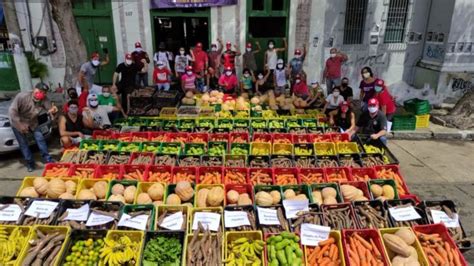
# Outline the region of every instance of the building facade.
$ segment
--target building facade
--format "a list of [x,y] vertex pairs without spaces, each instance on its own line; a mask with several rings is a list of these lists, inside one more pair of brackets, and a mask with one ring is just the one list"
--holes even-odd
[[[263,49],[257,58],[260,67],[263,63],[263,55],[269,40],[275,40],[276,46],[281,47],[285,37],[288,43],[287,53],[281,55],[285,61],[292,58],[295,49],[302,49],[305,43],[308,49],[304,67],[309,80],[320,80],[331,47],[336,47],[350,57],[343,67],[343,75],[348,77],[352,86],[357,89],[361,78],[360,71],[363,66],[370,66],[376,74],[390,84],[403,82],[418,88],[428,85],[438,94],[457,98],[473,88],[474,76],[474,51],[472,47],[474,40],[474,1],[470,0],[285,0],[236,0],[234,4],[215,7],[156,9],[156,2],[167,2],[158,0],[124,0],[120,1],[100,0],[73,1],[75,18],[89,53],[107,47],[111,54],[111,64],[99,72],[97,83],[110,83],[115,65],[124,60],[124,54],[133,51],[135,42],[139,41],[151,57],[162,41],[175,54],[180,46],[190,47],[200,40],[206,49],[219,38],[224,42],[235,44],[243,51],[247,42],[259,42]],[[64,75],[64,50],[56,25],[48,23],[48,10],[42,1],[17,1],[16,6],[20,28],[25,29],[21,37],[26,51],[33,51],[50,68],[48,80],[53,84],[61,82]],[[46,35],[49,45],[55,39],[57,51],[49,55],[41,56],[36,48],[30,45],[32,38]],[[240,57],[236,62],[237,70],[241,69],[242,62]],[[185,2],[216,2],[212,1],[180,1]]]

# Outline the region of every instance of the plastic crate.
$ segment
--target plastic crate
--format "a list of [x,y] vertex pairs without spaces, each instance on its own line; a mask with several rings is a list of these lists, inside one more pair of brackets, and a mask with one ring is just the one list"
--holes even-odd
[[119,140],[102,140],[100,143],[100,149],[103,151],[118,151],[120,142]]
[[224,184],[244,184],[248,183],[248,168],[242,167],[225,167],[224,169],[223,180]]
[[409,191],[405,181],[401,174],[398,166],[394,165],[389,165],[385,166],[377,166],[374,168],[378,179],[393,179],[395,182],[397,186],[397,190],[400,197],[401,197],[405,195],[410,194],[410,191]]
[[383,185],[388,185],[392,187],[394,192],[394,198],[392,199],[399,199],[399,197],[396,186],[395,181],[391,179],[373,179],[367,182],[367,183],[370,193],[374,199],[378,198],[372,193],[371,186],[373,186],[375,184],[380,186],[381,187],[385,186]]
[[272,143],[273,139],[273,135],[269,133],[254,133],[252,137],[252,141],[256,143]]
[[147,132],[132,132],[131,134],[132,138],[131,142],[140,142],[149,141],[149,133]]
[[300,181],[297,168],[275,168],[274,171],[274,184],[279,185],[293,185],[300,184]]
[[249,141],[249,133],[247,132],[237,132],[235,133],[230,133],[230,143],[248,143]]
[[212,133],[210,134],[209,135],[209,141],[219,141],[230,142],[230,134],[228,133]]
[[[256,195],[261,191],[265,191],[265,192],[269,193],[272,191],[277,191],[280,195],[280,202],[276,203],[278,204],[282,204],[282,200],[283,196],[281,190],[281,186],[277,185],[255,185],[254,188],[254,196],[253,194],[254,199],[256,199]],[[254,206],[259,206],[256,200]],[[263,206],[266,207],[268,206]]]
[[301,184],[307,184],[309,185],[317,183],[322,183],[326,182],[326,174],[323,168],[298,168],[299,172],[298,174],[300,181]]
[[[255,202],[254,197],[253,190],[253,186],[248,184],[225,184],[225,190],[226,196],[228,191],[232,190],[236,191],[240,194],[247,193],[253,204]],[[227,197],[225,197],[225,204],[226,206],[230,204],[228,201]]]
[[313,134],[293,134],[293,143],[297,144],[302,143],[313,143],[314,139],[313,138]]
[[163,142],[161,145],[159,153],[161,154],[178,155],[181,153],[182,146],[181,143],[177,142]]
[[172,167],[163,165],[164,166],[158,165],[149,165],[146,169],[146,173],[147,181],[150,182],[163,182],[164,184],[168,184],[172,182]]
[[315,151],[317,155],[336,155],[336,147],[334,143],[330,142],[316,142],[318,143],[314,143],[314,145]]
[[[133,152],[130,157],[128,164],[139,165],[150,165],[154,163],[154,156],[155,156],[153,152]],[[138,158],[142,158],[140,162],[139,163]]]
[[336,144],[337,152],[340,154],[347,154],[360,153],[357,143],[353,142],[346,142],[348,143],[343,142],[339,142],[337,143]]
[[197,183],[198,179],[197,177],[198,175],[197,167],[173,167],[172,170],[173,182],[171,183],[176,183],[180,181],[188,181],[192,183]]
[[[155,220],[155,208],[153,204],[136,204],[134,205],[128,205],[124,206],[122,210],[122,214],[127,214],[131,212],[138,211],[149,211],[148,224],[146,228],[146,230],[152,231],[154,230]],[[117,226],[119,230],[138,230],[138,229],[121,226]],[[136,198],[135,201],[136,203]]]
[[140,260],[141,256],[143,243],[144,239],[144,234],[146,234],[142,231],[136,231],[116,230],[109,230],[106,235],[106,239],[113,239],[117,241],[119,237],[124,235],[128,237],[133,242],[138,242],[138,250],[134,251],[134,255],[133,259],[128,262],[130,264],[132,260],[136,262]]
[[[185,143],[184,154],[189,155],[202,155],[206,153],[206,143]],[[194,152],[191,152],[192,151]]]
[[293,134],[287,133],[273,133],[273,143],[276,144],[292,144],[293,142]]
[[120,151],[137,152],[141,150],[142,148],[142,143],[140,142],[120,142],[118,150]]
[[167,184],[166,183],[158,182],[138,182],[137,190],[135,195],[134,204],[139,204],[137,201],[138,195],[141,193],[147,193],[150,187],[154,185],[155,184],[161,184],[163,188],[163,194],[161,199],[153,199],[151,200],[155,202],[158,201],[165,202],[166,200],[166,186]]
[[403,106],[404,104],[404,109],[408,112],[418,115],[428,114],[431,110],[431,106],[428,100],[423,100],[415,98],[416,99],[412,99],[404,101]]
[[146,180],[146,175],[145,177],[146,169],[146,165],[130,165],[126,164],[128,165],[123,165],[123,174],[122,179],[127,180],[147,181]]
[[417,129],[416,128],[416,117],[413,115],[395,115],[393,118],[392,131],[398,131],[405,130],[409,131]]
[[[329,236],[335,239],[335,243],[337,246],[338,258],[340,261],[339,265],[342,266],[348,265],[345,260],[343,250],[344,250],[342,242],[342,239],[341,232],[336,230],[331,230],[329,234]],[[304,246],[304,250],[306,265],[312,265],[308,260],[310,253],[310,251],[317,247]]]
[[[384,243],[384,248],[385,252],[390,260],[394,258],[397,254],[390,250],[386,245],[383,239],[383,235],[388,234],[395,234],[399,229],[404,228],[402,227],[396,227],[394,228],[387,228],[379,229],[380,235],[381,235],[382,243]],[[410,246],[414,247],[418,256],[418,262],[422,265],[429,265],[429,262],[426,256],[423,251],[423,248],[417,238],[414,243]],[[411,228],[408,227],[404,227],[407,230],[411,231],[413,235],[414,233]]]
[[94,150],[98,151],[100,148],[100,140],[90,139],[83,139],[80,143],[79,149],[84,150]]
[[416,115],[416,128],[428,128],[429,126],[430,114],[427,114],[423,115]]
[[[273,174],[273,170],[270,168],[250,168],[249,171],[249,184],[254,185],[270,185],[274,184]],[[259,176],[261,177],[263,178],[259,178]]]
[[[209,191],[214,188],[221,188],[223,192],[224,191],[225,191],[224,185],[222,184],[198,184],[196,187],[196,195],[198,195],[200,190],[202,189],[206,189]],[[194,208],[199,207],[211,207],[206,201],[206,206],[198,206],[198,196],[194,197],[194,205],[193,203]],[[224,207],[225,205],[225,196],[224,198],[220,204],[219,206],[213,206],[216,207]]]
[[330,134],[311,134],[312,136],[312,142],[317,143],[330,143],[334,140],[332,140],[332,135]]
[[[224,258],[227,259],[230,254],[229,255],[229,250],[231,250],[232,241],[242,238],[240,237],[244,237],[250,240],[263,240],[263,236],[261,231],[245,231],[243,232],[226,232],[225,235],[224,251],[225,250]],[[264,258],[264,252],[262,252],[258,255],[256,255],[261,261],[263,266]]]
[[350,168],[342,167],[331,167],[325,169],[327,177],[328,182],[343,182],[352,181],[352,177],[350,173]]
[[[363,193],[363,197],[367,198],[367,200],[371,200],[372,198],[372,196],[366,182],[360,181],[350,181],[346,182],[342,182],[340,183],[340,187],[342,187],[344,185],[349,185],[354,187],[362,191]],[[350,200],[346,200],[344,197],[341,190],[341,193],[343,197],[345,202],[351,202]]]
[[236,155],[228,154],[224,156],[224,161],[225,159],[224,166],[227,167],[246,167],[247,165],[247,156],[245,155]]
[[166,132],[150,132],[150,141],[153,142],[164,142],[168,141],[167,137]]
[[[183,221],[181,225],[180,230],[185,230],[183,231],[187,232],[188,224],[189,213],[191,206],[192,205],[174,205],[176,206],[170,205],[161,205],[156,207],[155,229],[161,231],[167,231],[171,229],[163,227],[162,228],[161,224],[164,218],[170,215],[174,214],[178,212],[181,212],[183,216]],[[168,188],[167,191],[169,191]]]
[[80,178],[94,178],[94,176],[97,166],[96,164],[78,164],[70,166],[69,174],[68,174],[70,177],[82,179]]
[[337,212],[338,209],[347,209],[349,218],[345,217],[347,218],[344,219],[352,221],[352,223],[347,225],[349,228],[342,227],[345,225],[340,225],[332,220],[325,222],[323,222],[323,225],[328,226],[334,229],[334,230],[349,229],[354,229],[358,228],[358,221],[351,203],[340,203],[336,204],[322,204],[321,207],[322,212],[324,217],[329,216],[330,213],[334,211]]
[[[109,184],[109,187],[106,198],[109,199],[109,198],[112,194],[112,187],[116,184],[121,184],[123,185],[125,189],[129,186],[134,186],[136,189],[138,185],[138,181],[134,180],[111,180]],[[136,191],[135,190],[135,195],[133,196],[133,200],[134,200],[136,195]],[[121,203],[119,202],[109,202],[112,203]],[[129,203],[127,204],[132,204],[133,202],[133,201]],[[120,207],[121,209],[121,206]]]
[[271,153],[271,143],[266,143],[252,142],[250,146],[250,154],[253,155],[258,155],[263,156],[272,154]]
[[352,234],[356,233],[364,239],[370,243],[370,240],[372,240],[376,246],[382,257],[383,265],[391,265],[385,252],[383,242],[381,237],[379,233],[376,229],[360,229],[356,230],[350,229],[343,229],[342,234],[343,246],[347,248],[343,248],[345,260],[348,264],[346,265],[353,265],[349,263],[349,251],[348,247],[350,243],[349,242],[349,238]]
[[[84,189],[88,189],[91,191],[95,183],[102,181],[102,182],[106,182],[107,185],[104,196],[101,198],[97,197],[98,200],[105,200],[107,195],[106,196],[108,189],[109,191],[109,181],[105,179],[82,179],[78,185],[76,190],[77,196],[76,194],[76,199],[79,199],[77,198],[81,190],[82,191]],[[94,192],[93,193],[96,195]]]
[[149,141],[147,142],[143,142],[142,145],[142,152],[147,152],[158,153],[160,149],[161,143],[162,142]]
[[376,179],[377,178],[377,174],[374,168],[351,168],[351,174],[354,181],[368,181],[372,179]]
[[[223,208],[221,207],[209,207],[201,208],[195,207],[190,210],[189,221],[189,234],[194,233],[193,224],[195,220],[195,217],[196,213],[202,212],[211,213],[216,213],[220,215],[220,222],[219,226],[218,231],[224,231],[224,227]],[[203,224],[203,227],[206,228],[206,225]]]
[[45,166],[42,176],[47,177],[64,177],[68,176],[72,164],[64,163],[47,163]]

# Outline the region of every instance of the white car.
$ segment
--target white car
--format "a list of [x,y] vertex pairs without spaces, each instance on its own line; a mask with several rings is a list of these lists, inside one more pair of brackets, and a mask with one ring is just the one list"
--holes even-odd
[[[11,127],[11,123],[8,115],[8,111],[11,104],[13,100],[9,100],[0,102],[0,153],[4,153],[12,151],[19,150],[19,145]],[[38,123],[41,131],[47,140],[51,134],[52,130],[52,122],[49,116],[46,112],[40,114],[38,118]],[[28,136],[31,145],[35,143],[32,135]]]

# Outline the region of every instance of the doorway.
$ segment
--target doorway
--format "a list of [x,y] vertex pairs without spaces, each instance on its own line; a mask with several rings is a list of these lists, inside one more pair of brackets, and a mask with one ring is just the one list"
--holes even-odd
[[[273,40],[276,48],[284,47],[283,38],[287,38],[288,33],[289,13],[290,0],[247,0],[247,36],[246,41],[252,43],[253,47],[256,47],[255,42],[259,41],[261,48],[260,53],[256,54],[257,67],[260,71],[264,69],[264,56],[267,46],[268,41]],[[287,64],[287,52],[279,52],[278,57],[283,59]]]

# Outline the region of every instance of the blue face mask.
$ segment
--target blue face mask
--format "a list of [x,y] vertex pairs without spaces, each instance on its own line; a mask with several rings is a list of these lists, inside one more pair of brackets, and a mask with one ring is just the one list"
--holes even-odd
[[376,91],[374,92],[381,92],[383,89],[383,87],[379,86],[375,86],[374,90]]

